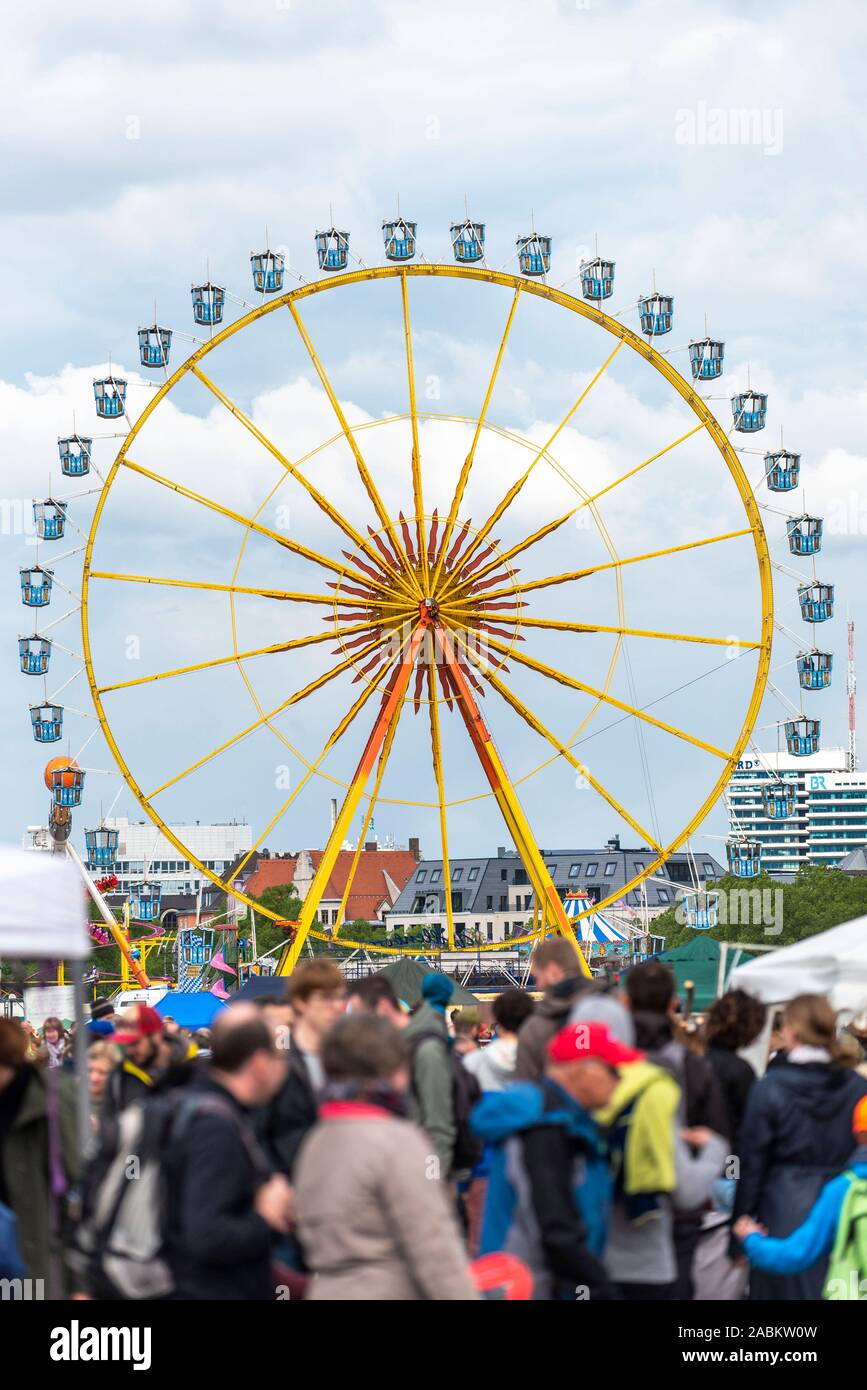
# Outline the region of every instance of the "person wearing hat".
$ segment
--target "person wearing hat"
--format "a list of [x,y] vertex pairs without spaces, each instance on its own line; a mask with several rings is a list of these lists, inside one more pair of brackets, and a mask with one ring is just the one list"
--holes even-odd
[[611,1198],[611,1179],[605,1138],[592,1113],[609,1103],[620,1081],[621,1069],[641,1062],[643,1055],[615,1039],[604,1024],[593,1021],[564,1027],[548,1043],[545,1075],[540,1082],[518,1082],[500,1092],[487,1092],[472,1114],[473,1129],[487,1142],[490,1168],[479,1253],[503,1251],[521,1258],[533,1275],[535,1300],[610,1298],[617,1296],[603,1261]]
[[91,1020],[108,1020],[113,1026],[117,1016],[114,1006],[109,1000],[104,997],[97,997],[92,1003],[90,1011]]
[[[786,1237],[769,1237],[764,1227],[747,1215],[740,1216],[734,1226],[734,1234],[742,1242],[743,1250],[752,1267],[777,1275],[801,1274],[832,1255],[823,1297],[831,1300],[867,1298],[867,1146],[867,1095],[857,1100],[852,1117],[852,1130],[856,1148],[845,1171],[827,1182],[803,1222]],[[857,1261],[858,1279],[843,1277],[837,1265],[853,1258]]]
[[115,1016],[115,1031],[111,1042],[123,1049],[123,1061],[114,1070],[109,1078],[102,1104],[102,1124],[112,1121],[132,1102],[146,1097],[154,1087],[156,1074],[162,1062],[163,1021],[158,1013],[148,1005],[137,1004]]
[[446,1016],[446,1009],[454,989],[453,982],[440,972],[430,971],[423,977],[421,988],[422,998],[405,1031],[411,1057],[410,1115],[424,1129],[433,1144],[438,1163],[438,1176],[446,1181],[452,1173],[457,1126],[454,1096],[454,1074]]

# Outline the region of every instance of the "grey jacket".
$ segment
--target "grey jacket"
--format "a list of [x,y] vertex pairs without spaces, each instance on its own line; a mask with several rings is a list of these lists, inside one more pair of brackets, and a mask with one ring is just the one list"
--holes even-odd
[[330,1117],[326,1106],[325,1115],[304,1141],[294,1175],[299,1236],[314,1279],[308,1297],[315,1301],[343,1301],[472,1300],[478,1297],[468,1271],[467,1258],[444,1185],[430,1180],[429,1145],[414,1124],[368,1106],[368,1115]]
[[521,1081],[539,1081],[545,1072],[547,1046],[551,1040],[569,1021],[570,1012],[578,996],[588,989],[591,982],[581,975],[565,979],[550,988],[519,1030],[517,1057],[514,1079]]

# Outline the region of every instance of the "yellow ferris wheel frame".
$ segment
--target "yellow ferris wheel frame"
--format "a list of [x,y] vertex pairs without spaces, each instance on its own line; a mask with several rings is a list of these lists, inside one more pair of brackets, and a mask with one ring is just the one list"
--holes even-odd
[[[352,450],[359,457],[354,438],[296,309],[298,303],[316,294],[367,281],[399,280],[402,292],[414,443],[417,447],[417,418],[407,297],[408,278],[445,277],[501,286],[515,291],[507,332],[520,296],[526,294],[560,306],[596,324],[619,341],[597,378],[623,345],[629,347],[652,366],[689,406],[699,423],[661,453],[704,429],[716,445],[738,490],[748,523],[743,530],[650,553],[657,557],[721,540],[752,535],[761,597],[761,634],[757,640],[737,644],[758,651],[757,668],[747,711],[730,754],[683,734],[692,742],[718,755],[724,763],[716,784],[682,830],[665,846],[657,846],[658,856],[621,888],[578,916],[605,909],[656,872],[704,820],[721,795],[750,738],[763,699],[769,672],[773,627],[773,591],[770,558],[759,509],[735,450],[716,418],[688,381],[641,336],[593,305],[559,289],[506,272],[458,264],[420,263],[365,267],[302,284],[251,309],[197,348],[161,385],[130,428],[101,489],[86,544],[82,579],[81,612],[84,664],[97,718],[107,743],[128,787],[161,833],[215,886],[276,923],[282,919],[227,883],[192,854],[160,816],[136,780],[115,739],[101,695],[94,671],[89,630],[90,583],[93,578],[168,583],[145,576],[122,575],[92,570],[92,554],[105,504],[122,467],[167,482],[128,460],[129,450],[147,419],[180,380],[192,372],[250,428],[252,423],[197,368],[211,351],[260,318],[288,307]],[[536,894],[533,930],[509,938],[509,947],[534,941],[553,928],[569,937],[584,973],[590,973],[573,928],[578,918],[568,920],[502,763],[483,722],[475,737],[467,726]],[[389,734],[379,718],[349,791],[291,938],[281,953],[277,973],[290,974],[308,936],[335,945],[335,938],[313,926],[323,890],[376,758],[367,757],[378,729],[377,753]],[[427,625],[423,617],[405,640],[397,668],[403,693]],[[382,954],[418,955],[421,948],[359,942],[337,935],[339,946]],[[503,943],[479,943],[462,947],[454,942],[449,882],[444,887],[449,951],[503,950]],[[480,429],[506,342],[505,334],[479,423]],[[475,702],[467,686],[462,714],[471,721]],[[253,529],[264,529],[218,505],[216,509]],[[228,586],[177,582],[184,587],[224,589]],[[581,767],[564,744],[556,754]],[[617,480],[621,482],[658,457],[658,453]],[[420,463],[416,446],[413,455],[414,491]],[[631,561],[617,559],[610,565],[620,576],[620,566]],[[574,406],[555,433],[572,417]],[[241,655],[234,656],[242,673]]]

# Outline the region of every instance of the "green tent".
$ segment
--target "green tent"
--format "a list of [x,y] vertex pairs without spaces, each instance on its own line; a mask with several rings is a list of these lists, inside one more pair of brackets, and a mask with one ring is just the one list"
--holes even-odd
[[[425,975],[430,972],[430,966],[407,956],[375,973],[381,974],[388,979],[400,999],[413,1007],[421,998],[421,983]],[[449,1006],[467,1005],[476,1006],[479,1001],[472,993],[454,981],[454,989]]]
[[677,982],[678,993],[683,997],[685,984],[690,981],[694,986],[693,1009],[698,1012],[705,1012],[717,997],[727,988],[728,979],[734,967],[754,958],[748,951],[732,946],[726,951],[722,981],[720,977],[722,952],[721,943],[705,935],[696,935],[693,939],[682,945],[662,953],[655,958],[667,964],[673,969]]

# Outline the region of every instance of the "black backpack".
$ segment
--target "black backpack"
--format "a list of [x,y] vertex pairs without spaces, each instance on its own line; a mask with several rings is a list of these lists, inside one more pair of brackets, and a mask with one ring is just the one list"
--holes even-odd
[[432,1029],[417,1033],[411,1039],[413,1063],[412,1074],[412,1090],[417,1099],[414,1059],[420,1045],[430,1039],[434,1039],[446,1050],[452,1071],[452,1094],[455,1122],[455,1138],[452,1164],[455,1171],[471,1170],[480,1159],[483,1151],[483,1144],[470,1127],[470,1114],[482,1095],[478,1080],[464,1066],[461,1058],[439,1032]]

